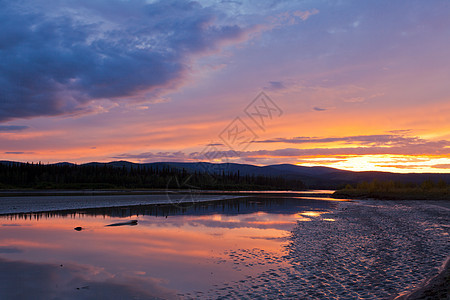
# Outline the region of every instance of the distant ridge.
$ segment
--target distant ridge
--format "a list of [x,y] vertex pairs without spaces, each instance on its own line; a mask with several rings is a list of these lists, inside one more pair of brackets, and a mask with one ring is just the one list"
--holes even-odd
[[[373,171],[365,171],[359,172],[344,170],[321,166],[313,167],[300,166],[289,164],[282,164],[263,166],[258,166],[247,164],[228,163],[216,164],[204,162],[166,162],[142,163],[136,163],[125,161],[113,161],[108,163],[92,162],[79,165],[82,166],[101,166],[106,165],[119,168],[148,168],[159,169],[168,168],[184,169],[188,172],[204,172],[209,169],[212,172],[227,172],[240,173],[240,175],[259,175],[277,177],[281,176],[290,179],[298,179],[302,181],[310,188],[334,188],[349,183],[356,183],[364,181],[371,181],[375,179],[385,181],[393,180],[403,182],[420,183],[429,179],[435,181],[443,180],[450,184],[450,173],[397,173]],[[10,161],[0,161],[0,164],[23,164],[25,163]],[[66,162],[51,164],[53,165],[68,166],[77,164]]]

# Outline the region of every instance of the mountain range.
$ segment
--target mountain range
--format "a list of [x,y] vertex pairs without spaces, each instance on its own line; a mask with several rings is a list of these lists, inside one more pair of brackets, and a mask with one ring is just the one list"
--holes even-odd
[[[450,173],[398,173],[371,171],[364,171],[358,172],[338,169],[320,166],[311,167],[288,164],[283,164],[263,166],[258,166],[247,164],[226,163],[218,164],[203,162],[168,162],[142,163],[134,163],[126,161],[113,161],[108,163],[90,162],[79,166],[102,166],[106,165],[121,168],[131,169],[132,168],[150,168],[157,169],[170,168],[183,169],[190,173],[199,172],[206,172],[220,174],[223,172],[228,173],[238,173],[242,176],[248,175],[278,177],[282,177],[290,179],[301,179],[309,188],[333,188],[347,184],[352,184],[364,181],[380,180],[383,181],[390,181],[390,180],[403,182],[420,183],[426,180],[432,180],[436,182],[441,179],[450,184]],[[21,164],[23,163],[8,161],[0,161],[0,164]],[[54,165],[74,165],[76,164],[65,162],[61,162]]]

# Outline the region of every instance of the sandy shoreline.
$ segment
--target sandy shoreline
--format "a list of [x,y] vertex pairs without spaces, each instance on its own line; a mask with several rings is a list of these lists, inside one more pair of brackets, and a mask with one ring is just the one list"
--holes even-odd
[[[430,278],[438,274],[440,268],[450,253],[450,210],[445,205],[431,201],[391,201],[363,200],[365,201],[341,202],[338,210],[333,213],[319,216],[308,222],[299,222],[292,232],[285,256],[271,259],[279,260],[279,267],[242,282],[228,285],[225,290],[212,292],[212,298],[218,297],[248,299],[300,298],[305,299],[392,299],[401,294],[405,295],[421,286]],[[411,295],[410,299],[421,299]]]
[[408,300],[431,299],[450,299],[450,257],[447,257],[446,261],[442,266],[442,270],[439,270],[439,273],[423,282],[424,283],[412,291],[408,291],[398,296],[393,300]]

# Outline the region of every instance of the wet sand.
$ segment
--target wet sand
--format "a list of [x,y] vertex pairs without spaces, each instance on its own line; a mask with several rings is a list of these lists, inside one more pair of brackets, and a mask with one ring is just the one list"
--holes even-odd
[[408,291],[402,294],[395,298],[395,300],[417,300],[450,299],[450,258],[449,256],[444,264],[443,263],[442,269],[437,275],[430,278],[417,288],[411,291]]
[[[313,217],[311,221],[299,222],[293,231],[284,256],[278,257],[267,256],[266,261],[277,261],[273,268],[256,276],[228,284],[210,293],[210,298],[274,299],[393,299],[399,295],[409,295],[439,273],[439,269],[450,253],[450,210],[447,202],[419,201],[387,201],[365,200],[364,201],[342,202],[334,213]],[[435,287],[427,285],[428,294],[448,299],[445,282],[445,274],[437,277]],[[416,293],[407,299],[441,299],[439,298],[422,298]]]

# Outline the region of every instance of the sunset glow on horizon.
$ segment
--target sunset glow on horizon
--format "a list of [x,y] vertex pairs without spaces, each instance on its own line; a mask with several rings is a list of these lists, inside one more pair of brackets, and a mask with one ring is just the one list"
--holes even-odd
[[258,165],[289,164],[304,166],[322,166],[355,171],[381,171],[405,173],[450,173],[450,5],[448,1],[288,1],[157,1],[153,0],[71,1],[1,1],[0,22],[3,31],[0,42],[0,160],[49,163],[64,162],[81,163],[123,160],[139,163],[167,161],[172,162],[226,162]]

